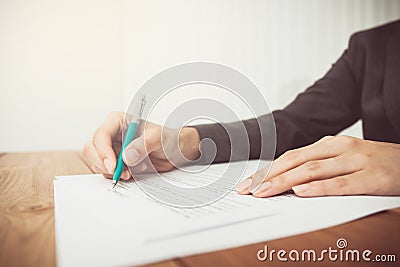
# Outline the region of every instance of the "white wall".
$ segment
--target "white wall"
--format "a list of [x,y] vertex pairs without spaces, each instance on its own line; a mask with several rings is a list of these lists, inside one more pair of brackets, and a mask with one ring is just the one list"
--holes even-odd
[[[244,73],[256,83],[266,96],[272,108],[281,108],[292,100],[295,94],[303,90],[315,80],[323,75],[346,47],[349,36],[353,32],[395,19],[400,18],[400,0],[362,0],[279,0],[257,1],[210,0],[206,1],[171,0],[167,1],[91,0],[0,0],[0,151],[18,151],[68,149],[80,149],[109,111],[125,109],[135,91],[151,76],[170,66],[192,61],[210,61],[228,65]],[[349,130],[351,134],[359,135],[360,129]]]

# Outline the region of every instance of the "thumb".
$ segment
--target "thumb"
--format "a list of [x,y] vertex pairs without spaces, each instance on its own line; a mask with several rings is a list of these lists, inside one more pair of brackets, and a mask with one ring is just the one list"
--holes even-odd
[[149,154],[155,150],[157,140],[150,135],[144,135],[144,134],[135,139],[124,149],[123,158],[124,161],[127,166],[135,166],[137,165],[145,159]]

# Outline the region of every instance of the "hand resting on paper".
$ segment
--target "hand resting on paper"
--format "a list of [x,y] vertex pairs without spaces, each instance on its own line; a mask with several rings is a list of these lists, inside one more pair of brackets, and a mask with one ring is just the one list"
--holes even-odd
[[[358,195],[362,194],[375,195],[400,195],[400,144],[371,141],[345,136],[327,136],[315,143],[308,146],[289,151],[274,161],[270,170],[262,185],[252,194],[256,197],[270,197],[291,189],[299,196],[306,197],[333,195]],[[236,190],[241,194],[249,194],[249,186],[254,175],[238,185]]]
[[[150,171],[164,172],[171,170],[178,164],[183,164],[185,160],[195,160],[200,156],[199,145],[199,136],[196,129],[189,127],[185,127],[181,129],[171,129],[155,124],[148,122],[140,123],[139,136],[130,143],[125,149],[123,159],[126,165],[133,168],[130,168],[133,173],[140,173]],[[87,142],[83,149],[84,156],[89,160],[91,169],[96,173],[103,173],[105,177],[111,178],[116,166],[117,158],[121,149],[122,137],[122,130],[127,128],[124,126],[125,120],[125,113],[119,112],[113,112],[108,115],[105,120],[95,132],[92,139]],[[121,176],[121,178],[126,180],[132,177],[126,167]]]

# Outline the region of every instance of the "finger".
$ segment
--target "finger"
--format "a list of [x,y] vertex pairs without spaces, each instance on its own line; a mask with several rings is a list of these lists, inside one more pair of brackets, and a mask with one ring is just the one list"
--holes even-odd
[[249,189],[252,180],[252,176],[242,181],[236,186],[236,191],[240,194],[244,194],[242,195],[249,194],[250,194]]
[[[129,180],[131,177],[131,175],[128,169],[125,167],[120,177],[120,179],[125,180]],[[112,174],[104,173],[103,172],[103,176],[108,179],[112,179],[113,177],[113,175]]]
[[168,160],[158,158],[154,158],[150,157],[151,163],[152,165],[150,169],[151,172],[165,172],[169,171],[174,168],[176,167]]
[[96,173],[102,173],[106,172],[103,164],[98,156],[97,152],[93,144],[92,140],[91,140],[87,143],[86,143],[83,149],[83,154],[85,157],[90,163],[89,165],[92,170]]
[[113,175],[112,174],[104,173],[103,172],[103,176],[107,179],[112,179],[113,177]]
[[331,136],[327,136],[310,145],[300,148],[288,151],[281,156],[272,163],[272,166],[268,175],[269,178],[276,176],[283,173],[304,163],[309,161],[318,160],[335,157],[345,152],[345,146],[340,142],[334,141],[338,138]]
[[93,173],[100,174],[104,173],[104,171],[95,165],[91,165],[91,170],[92,168]]
[[[238,184],[236,188],[237,192],[241,194],[249,194],[258,190],[262,184],[251,184],[255,182],[250,181],[258,177],[262,179],[255,179],[261,181],[264,176],[264,181],[270,178],[274,177],[283,173],[304,163],[307,159],[312,160],[312,158],[319,158],[311,155],[319,155],[320,159],[336,156],[334,155],[338,154],[331,150],[328,150],[320,145],[325,144],[329,141],[333,140],[335,138],[332,136],[326,136],[315,143],[308,146],[292,150],[287,152],[277,159],[273,161],[270,169],[266,169],[264,168],[258,171],[249,177],[250,183],[247,179]],[[268,183],[264,184],[264,190],[270,184]],[[325,152],[329,151],[329,153]]]
[[113,112],[109,114],[108,114],[106,118],[99,128],[100,129],[107,134],[111,136],[113,141],[122,143],[122,134],[121,134],[123,130],[126,130],[129,119],[125,113],[119,112]]
[[94,173],[103,174],[104,178],[110,179],[114,176],[108,172],[107,174],[107,170],[103,167],[102,163],[101,163],[96,150],[91,140],[84,146],[83,152],[84,156],[89,160],[90,164],[88,164],[88,165],[93,172]]
[[239,194],[246,195],[250,194],[256,190],[261,185],[268,173],[270,168],[271,164],[268,164],[268,165],[262,168],[254,173],[249,177],[241,182],[236,186],[236,190]]
[[130,172],[134,175],[133,176],[136,174],[140,174],[146,172],[146,171],[148,167],[147,168],[147,163],[146,163],[142,161],[143,162],[141,162],[134,166],[129,166],[129,168]]
[[113,174],[116,164],[116,155],[113,149],[113,143],[121,139],[121,133],[123,122],[123,113],[110,113],[107,117],[103,124],[95,131],[93,138],[93,142],[99,157],[101,161],[106,168],[109,173]]
[[264,180],[268,173],[270,168],[269,167],[270,165],[259,170],[253,174],[248,178],[244,180],[240,183],[237,185],[236,190],[239,194],[249,194],[251,193],[259,187],[259,185],[253,183],[260,183]]
[[146,132],[140,136],[132,141],[124,150],[123,155],[123,159],[127,166],[133,166],[137,165],[141,162],[146,158],[147,158],[149,154],[157,149],[160,145],[160,140],[156,133],[149,132],[149,133]]
[[293,191],[294,191],[296,195],[303,197],[331,196],[340,195],[350,195],[369,194],[373,194],[374,190],[373,187],[375,186],[371,183],[365,183],[366,174],[367,175],[365,171],[360,171],[358,172],[333,178],[325,180],[311,182],[293,187]]
[[310,161],[277,176],[268,179],[260,186],[258,190],[252,194],[256,197],[267,197],[279,194],[288,190],[297,185],[317,180],[327,179],[356,172],[361,170],[361,166],[348,160],[347,156],[339,156],[337,157],[321,160]]
[[115,155],[119,155],[121,148],[122,145],[121,142],[114,142],[114,140],[112,146],[114,153],[115,151]]
[[105,167],[109,173],[113,174],[116,164],[116,158],[115,153],[112,147],[112,137],[107,134],[100,129],[98,129],[93,136],[94,144],[97,153],[100,160]]
[[[133,175],[137,174],[146,173],[153,173],[159,171],[154,162],[148,157],[147,157],[144,159],[136,165],[128,167]],[[156,163],[160,163],[159,161]],[[157,161],[156,158],[155,161]]]
[[127,167],[125,167],[122,173],[120,178],[124,180],[129,180],[131,177],[131,175]]
[[252,179],[251,185],[250,186],[248,190],[251,193],[255,192],[264,181],[268,174],[270,169],[269,170],[269,166],[267,167],[265,167],[258,171],[251,177]]

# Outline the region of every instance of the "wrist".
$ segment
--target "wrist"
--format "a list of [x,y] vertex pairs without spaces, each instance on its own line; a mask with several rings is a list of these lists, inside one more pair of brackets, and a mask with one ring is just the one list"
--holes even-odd
[[192,161],[198,159],[200,156],[200,151],[199,147],[200,141],[200,137],[198,132],[196,128],[192,127],[183,127],[180,132],[179,137],[179,146],[180,150],[185,158]]

